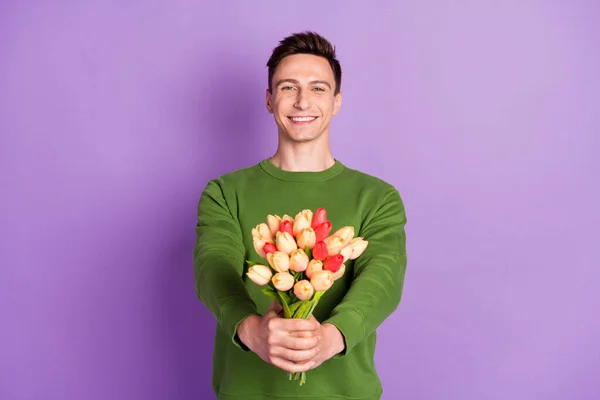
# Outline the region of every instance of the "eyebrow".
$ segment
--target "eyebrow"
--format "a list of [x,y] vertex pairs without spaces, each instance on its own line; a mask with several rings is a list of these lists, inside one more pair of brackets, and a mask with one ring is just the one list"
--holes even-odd
[[[294,79],[282,79],[277,82],[276,87],[278,87],[283,83],[288,82],[296,84],[300,84],[298,83],[300,82]],[[329,82],[321,80],[314,80],[308,83],[312,85],[317,84],[321,84],[325,85],[331,89],[331,86]]]

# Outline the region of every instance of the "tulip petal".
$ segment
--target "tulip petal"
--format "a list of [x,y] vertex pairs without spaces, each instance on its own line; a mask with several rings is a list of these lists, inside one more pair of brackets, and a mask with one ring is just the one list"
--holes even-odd
[[318,208],[315,212],[311,223],[311,228],[315,229],[320,225],[327,221],[326,209],[322,208]]
[[330,221],[325,221],[325,222],[321,224],[314,229],[315,230],[316,240],[318,242],[323,240],[328,237],[332,229],[332,225]]
[[292,224],[290,221],[286,220],[280,223],[280,227],[279,228],[280,232],[286,232],[290,234],[291,235],[293,235],[293,229]]
[[317,242],[313,250],[312,254],[314,259],[322,261],[326,259],[328,255],[327,245],[324,241],[321,241]]
[[329,257],[325,260],[323,268],[332,272],[333,273],[337,272],[340,268],[344,261],[344,257],[340,254],[338,254],[333,256]]

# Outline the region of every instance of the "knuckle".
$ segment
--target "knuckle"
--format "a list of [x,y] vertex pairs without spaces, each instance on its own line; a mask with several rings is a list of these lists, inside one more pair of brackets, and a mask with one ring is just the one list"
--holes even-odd
[[277,356],[277,352],[276,347],[269,347],[268,352],[268,357],[273,358]]

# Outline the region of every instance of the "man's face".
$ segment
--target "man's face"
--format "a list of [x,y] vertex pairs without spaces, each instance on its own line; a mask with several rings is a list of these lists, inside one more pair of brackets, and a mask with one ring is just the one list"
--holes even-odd
[[269,112],[273,114],[280,133],[295,142],[307,142],[316,139],[328,131],[331,118],[340,110],[342,97],[341,93],[335,94],[335,80],[333,72],[328,62],[325,58],[307,54],[298,54],[285,57],[276,68],[272,81],[272,91],[266,93],[267,108]]

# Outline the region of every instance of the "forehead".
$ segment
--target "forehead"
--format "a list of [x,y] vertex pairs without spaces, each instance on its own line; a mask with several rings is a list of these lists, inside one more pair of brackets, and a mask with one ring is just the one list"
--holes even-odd
[[323,80],[333,84],[335,79],[332,68],[329,63],[325,58],[309,54],[295,54],[282,59],[275,71],[273,77],[275,82],[282,79],[295,79],[300,81],[313,80]]

